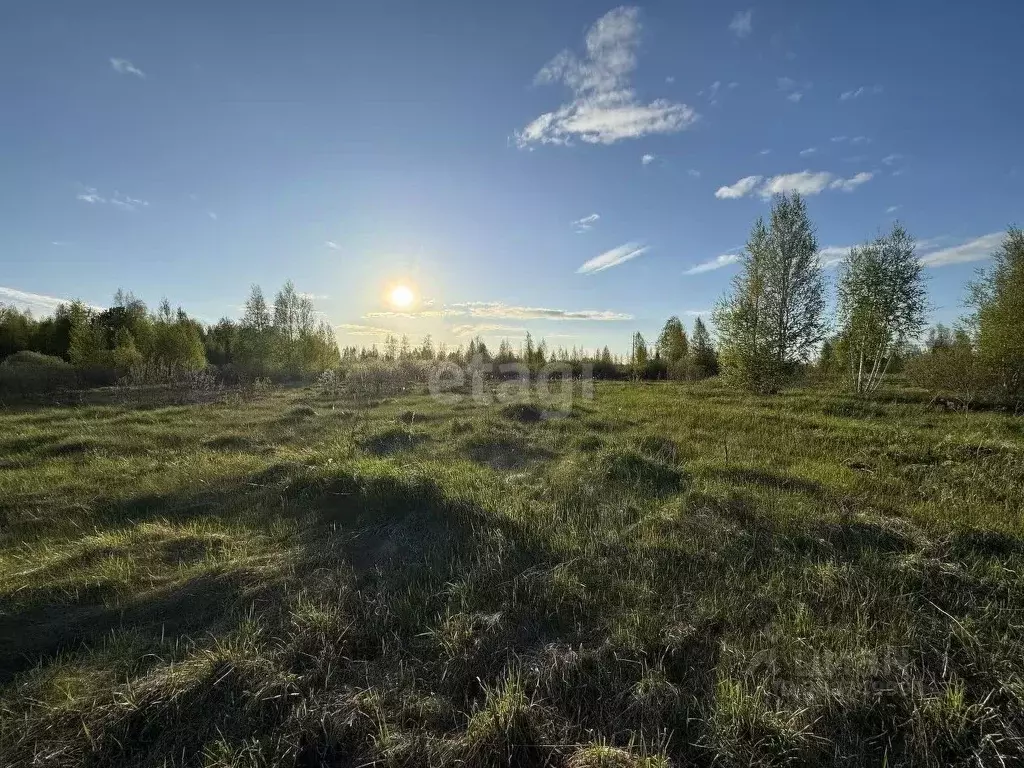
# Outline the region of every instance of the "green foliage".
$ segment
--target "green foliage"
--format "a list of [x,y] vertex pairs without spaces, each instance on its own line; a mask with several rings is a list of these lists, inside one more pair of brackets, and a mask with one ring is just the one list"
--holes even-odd
[[31,351],[23,350],[10,355],[0,363],[0,393],[26,395],[37,393],[49,393],[72,387],[77,383],[74,369],[66,362],[59,358]]
[[657,340],[657,351],[660,358],[671,368],[686,358],[689,353],[689,345],[685,330],[681,322],[677,316],[672,316],[666,322]]
[[1024,231],[1011,226],[998,252],[994,254],[992,267],[971,285],[971,303],[976,312],[971,319],[976,327],[978,351],[984,366],[991,374],[994,394],[1000,401],[1017,406],[1024,402]]
[[852,249],[841,266],[838,289],[839,317],[845,344],[847,370],[856,392],[873,392],[881,384],[895,357],[911,339],[917,337],[923,328],[927,303],[921,264],[915,253],[915,241],[898,222],[887,235],[881,235],[869,244]]
[[760,218],[755,222],[742,257],[742,271],[733,281],[732,291],[718,303],[714,317],[719,339],[721,364],[729,378],[753,392],[773,392],[808,359],[824,332],[824,286],[821,266],[817,258],[817,242],[802,197],[778,195],[773,204],[768,228]]
[[975,349],[969,335],[963,330],[952,332],[939,325],[930,333],[926,351],[910,357],[905,366],[905,375],[909,382],[935,393],[954,399],[965,409],[991,390],[992,375],[981,356]]

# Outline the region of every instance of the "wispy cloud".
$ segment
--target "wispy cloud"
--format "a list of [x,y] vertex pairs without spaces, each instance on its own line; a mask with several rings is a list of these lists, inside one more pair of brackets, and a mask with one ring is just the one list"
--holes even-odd
[[577,234],[581,234],[589,231],[600,218],[599,214],[593,213],[572,222],[572,227]]
[[835,180],[830,183],[830,188],[844,191],[851,192],[861,185],[873,179],[874,173],[870,172],[860,172],[852,177],[846,179],[840,178]]
[[800,151],[799,154],[802,157],[806,157],[814,154],[818,151],[816,147],[810,147]]
[[115,195],[107,200],[110,204],[121,209],[133,211],[140,207],[149,207],[149,202],[144,200],[123,195],[115,191]]
[[766,155],[770,154],[772,150],[767,148],[759,151],[759,154],[763,156]]
[[743,178],[731,185],[720,187],[715,193],[715,197],[719,199],[736,199],[741,198],[753,191],[761,181],[763,177],[758,175],[751,175]]
[[647,153],[649,154],[644,154],[641,158],[641,163],[644,165],[648,165],[653,162],[656,158],[655,154],[651,154]]
[[890,206],[886,209],[886,213],[890,213],[889,214],[897,212],[901,207],[900,205],[891,205],[893,206]]
[[89,187],[84,189],[84,191],[76,195],[76,199],[89,204],[109,204],[120,209],[125,210],[133,211],[141,207],[149,207],[149,202],[144,200],[124,195],[116,191],[111,197],[106,197],[98,193],[97,189]]
[[776,82],[779,90],[787,93],[786,98],[790,101],[795,103],[801,100],[805,91],[809,90],[812,86],[812,82],[808,81],[802,84],[789,77],[778,77]]
[[463,310],[469,315],[475,317],[510,319],[584,320],[589,321],[617,321],[634,319],[631,314],[602,310],[571,310],[544,308],[509,305],[499,302],[464,302],[450,305],[454,308]]
[[441,309],[427,310],[415,310],[403,312],[389,311],[369,312],[363,317],[370,318],[397,317],[414,318],[462,317],[484,318],[492,320],[570,320],[593,321],[617,321],[634,319],[632,314],[603,310],[571,310],[510,305],[500,302],[459,302],[447,305]]
[[882,158],[881,161],[884,164],[890,166],[894,164],[903,158],[903,155],[896,153],[892,153]]
[[836,143],[841,143],[847,141],[848,137],[844,135],[839,135],[831,137],[830,141]]
[[839,98],[843,101],[859,98],[863,95],[874,95],[879,94],[883,91],[883,87],[880,85],[874,85],[872,86],[861,86],[855,89],[842,92]]
[[684,275],[691,275],[703,273],[719,269],[730,265],[739,261],[740,255],[736,253],[726,253],[718,256],[710,260],[695,265],[684,271]]
[[98,204],[106,203],[106,199],[100,196],[95,188],[88,188],[83,192],[78,194],[76,199],[91,204]]
[[341,324],[335,326],[335,329],[350,336],[382,336],[393,335],[395,332],[389,329],[376,326],[372,326],[359,324]]
[[[55,311],[60,304],[71,304],[73,300],[29,292],[7,287],[0,287],[0,303],[8,303],[23,309],[27,309],[38,315],[48,315]],[[97,310],[103,307],[92,307]]]
[[218,216],[215,212],[211,211],[207,211],[207,214],[210,219],[215,221],[219,218]]
[[823,268],[829,268],[834,267],[844,260],[853,246],[828,246],[819,250],[818,255],[819,262]]
[[693,317],[702,317],[709,316],[713,313],[713,309],[703,309],[701,310],[686,310],[684,313],[685,315]]
[[488,324],[471,324],[459,325],[452,328],[452,333],[457,336],[496,335],[514,333],[525,333],[527,329],[523,327],[497,324]]
[[954,246],[928,252],[921,256],[921,263],[928,267],[938,267],[951,264],[975,262],[988,259],[1001,245],[1005,237],[1005,232],[994,232]]
[[688,175],[694,178],[699,178],[701,175],[701,171],[692,168],[687,171]]
[[144,79],[146,76],[144,72],[129,61],[121,58],[109,58],[112,69],[120,74],[132,75]]
[[326,247],[332,250],[337,250],[335,251],[341,250],[341,246],[337,243],[328,239],[324,244]]
[[637,64],[636,53],[639,45],[641,28],[638,8],[620,7],[605,14],[587,32],[585,40],[586,52],[582,59],[565,49],[542,68],[535,78],[537,84],[561,83],[571,89],[574,99],[552,112],[542,114],[514,135],[519,148],[530,148],[535,144],[567,145],[577,138],[588,143],[611,144],[621,140],[655,134],[675,133],[686,128],[698,119],[697,112],[687,105],[660,98],[644,105],[639,101],[630,81]]
[[752,10],[740,11],[735,13],[729,25],[729,30],[735,34],[737,38],[743,39],[749,36],[752,32]]
[[647,251],[648,247],[633,243],[627,243],[603,253],[587,261],[577,269],[577,273],[588,274],[599,272],[619,265],[625,262],[640,256]]
[[762,176],[747,176],[732,185],[719,188],[714,197],[721,199],[736,199],[744,197],[756,191],[758,195],[764,199],[770,199],[774,194],[797,193],[807,196],[815,195],[829,188],[846,191],[852,191],[872,178],[874,174],[870,172],[861,172],[850,178],[839,177],[830,172],[805,170],[800,172],[777,175],[762,181]]

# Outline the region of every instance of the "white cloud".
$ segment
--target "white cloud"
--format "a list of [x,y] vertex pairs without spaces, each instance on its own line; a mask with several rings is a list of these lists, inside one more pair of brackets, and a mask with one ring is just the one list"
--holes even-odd
[[215,221],[218,220],[218,216],[215,212],[211,211],[207,211],[207,214],[210,219]]
[[367,318],[390,317],[419,318],[468,317],[492,319],[542,320],[620,321],[633,319],[633,315],[629,314],[604,310],[570,310],[510,305],[499,302],[477,302],[454,303],[437,310],[414,310],[405,312],[387,311],[370,312],[363,316]]
[[818,255],[819,264],[824,268],[829,268],[837,266],[848,254],[852,246],[828,246],[819,250]]
[[714,197],[721,199],[735,199],[744,197],[756,191],[763,199],[770,199],[774,194],[797,193],[807,196],[815,195],[829,188],[850,191],[873,178],[874,174],[869,172],[861,172],[850,178],[838,177],[830,172],[805,170],[800,172],[777,175],[762,182],[763,176],[749,176],[739,180],[734,185],[718,188]]
[[716,99],[718,91],[721,86],[721,81],[714,81],[709,88],[709,97],[712,101]]
[[761,156],[770,154],[772,150],[770,149],[761,149],[759,153]]
[[76,197],[79,200],[91,204],[109,204],[121,209],[132,211],[140,207],[148,207],[150,202],[125,195],[115,191],[112,197],[105,197],[99,194],[95,188],[86,188],[84,192],[79,193]]
[[1005,232],[995,232],[987,234],[953,247],[932,251],[921,256],[921,263],[928,267],[937,267],[952,264],[974,262],[988,259],[1001,245],[1005,237]]
[[839,135],[831,137],[830,141],[836,143],[840,143],[846,141],[848,137],[844,135]]
[[529,148],[534,144],[567,145],[577,138],[588,143],[611,144],[621,140],[653,134],[675,133],[686,128],[698,119],[697,113],[686,104],[657,99],[647,104],[640,103],[629,81],[637,65],[636,52],[639,45],[641,27],[637,8],[621,7],[604,14],[588,31],[585,39],[586,53],[582,60],[569,50],[560,53],[540,70],[535,79],[536,84],[562,83],[573,91],[573,99],[556,110],[540,115],[514,136],[519,148]]
[[809,81],[802,84],[802,85],[793,79],[788,77],[777,77],[777,86],[780,91],[789,92],[786,98],[793,103],[799,102],[802,98],[803,92],[811,88],[813,84]]
[[740,260],[740,255],[735,253],[726,253],[718,256],[710,260],[697,264],[686,270],[682,274],[689,275],[698,274],[719,269],[735,263]]
[[599,214],[593,213],[573,222],[572,225],[576,233],[580,234],[590,230],[595,222],[597,222],[600,218]]
[[884,88],[880,85],[875,85],[873,86],[861,86],[855,89],[843,92],[840,95],[840,100],[844,101],[858,98],[863,95],[875,95],[881,93]]
[[651,163],[655,160],[655,154],[644,154],[641,158],[641,162],[643,165],[647,165]]
[[748,11],[736,12],[731,21],[728,28],[740,39],[748,37],[752,31],[752,10],[746,10]]
[[728,85],[728,88],[733,89],[738,87],[739,83],[735,81],[731,81]]
[[868,137],[862,136],[857,136],[850,139],[850,143],[857,145],[864,145],[870,143],[871,141]]
[[753,175],[742,178],[730,186],[721,186],[715,193],[715,197],[719,199],[734,199],[741,198],[750,193],[762,180],[762,176]]
[[699,170],[695,169],[689,169],[687,172],[690,176],[694,178],[698,178],[701,176],[701,172]]
[[589,260],[583,264],[577,269],[577,273],[584,274],[589,274],[602,271],[619,265],[627,261],[640,256],[647,251],[648,247],[633,243],[626,243]]
[[833,178],[829,172],[813,172],[808,170],[800,172],[775,176],[767,180],[759,191],[761,197],[767,199],[776,194],[796,192],[805,195],[814,195],[825,189]]
[[880,160],[883,164],[891,166],[892,165],[903,158],[903,155],[896,153],[888,155]]
[[394,334],[394,331],[381,327],[356,324],[341,324],[334,327],[339,331],[352,336],[384,336]]
[[468,336],[487,335],[515,333],[525,333],[527,329],[523,327],[512,326],[496,324],[467,324],[453,327],[452,333],[457,336]]
[[85,192],[77,194],[77,199],[92,204],[101,203],[105,203],[106,199],[97,194],[97,190],[94,188],[87,188]]
[[[70,305],[73,300],[28,292],[12,288],[0,287],[0,303],[7,303],[29,310],[38,315],[48,315],[55,311],[58,306],[62,304]],[[95,310],[104,308],[93,306]]]
[[851,192],[861,185],[872,179],[875,173],[870,172],[858,172],[855,176],[845,179],[839,178],[831,182],[829,186],[834,189],[839,189],[847,192]]
[[475,317],[511,319],[585,320],[590,321],[609,321],[632,320],[633,316],[629,314],[603,310],[570,310],[506,305],[500,302],[465,302],[450,305],[458,310]]
[[799,154],[802,157],[806,157],[816,153],[818,149],[814,147],[810,147],[800,151]]
[[900,209],[902,207],[899,205],[893,205],[891,206],[890,206],[886,209],[886,213],[894,213]]
[[144,72],[135,66],[129,60],[118,58],[110,58],[109,60],[112,67],[117,73],[124,74],[133,75],[144,79],[146,76]]
[[668,76],[664,79],[667,84],[671,84],[675,82],[675,77],[673,76]]
[[686,310],[684,313],[685,315],[693,317],[705,317],[709,316],[713,313],[713,309],[705,309],[703,310]]
[[324,244],[326,247],[332,250],[342,250],[339,244],[333,241],[327,240]]

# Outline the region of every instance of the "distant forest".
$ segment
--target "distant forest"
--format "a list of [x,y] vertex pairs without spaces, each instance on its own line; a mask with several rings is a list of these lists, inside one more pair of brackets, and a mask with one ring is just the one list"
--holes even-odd
[[899,224],[873,240],[851,249],[840,265],[835,288],[836,314],[828,316],[826,282],[815,231],[801,195],[778,195],[767,218],[755,221],[740,260],[741,269],[713,312],[714,338],[699,316],[689,333],[677,316],[669,318],[655,341],[633,333],[628,355],[613,355],[607,346],[593,350],[549,346],[529,335],[516,347],[506,338],[493,350],[479,336],[454,349],[427,336],[413,343],[407,336],[387,336],[379,346],[339,348],[331,326],[319,318],[311,299],[287,282],[269,303],[259,286],[252,286],[242,318],[204,325],[163,299],[155,313],[130,293],[118,290],[110,307],[100,310],[76,301],[59,306],[51,317],[37,318],[12,306],[0,306],[0,391],[68,384],[102,385],[129,378],[137,383],[156,382],[191,372],[210,371],[227,380],[307,380],[330,371],[335,378],[359,364],[443,361],[490,364],[521,363],[536,371],[550,361],[568,363],[579,373],[586,364],[600,378],[696,380],[719,375],[735,386],[766,395],[801,379],[841,384],[861,393],[872,393],[892,374],[901,372],[909,383],[953,398],[965,408],[980,402],[1020,408],[1024,400],[1024,232],[1011,226],[988,269],[966,287],[969,312],[953,329],[937,325],[926,332],[927,300],[922,267],[913,237]]

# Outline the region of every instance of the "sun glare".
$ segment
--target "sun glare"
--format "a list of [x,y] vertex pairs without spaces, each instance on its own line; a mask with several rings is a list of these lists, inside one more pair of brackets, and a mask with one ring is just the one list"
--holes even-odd
[[412,289],[405,285],[397,285],[391,291],[389,297],[391,304],[399,308],[404,308],[408,307],[413,303],[414,297]]

